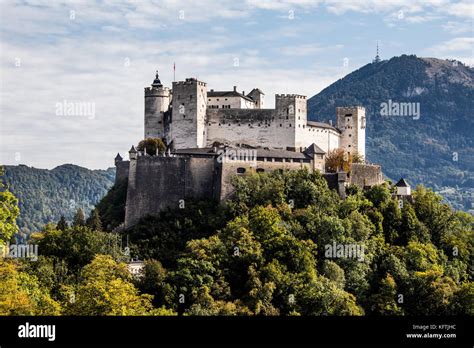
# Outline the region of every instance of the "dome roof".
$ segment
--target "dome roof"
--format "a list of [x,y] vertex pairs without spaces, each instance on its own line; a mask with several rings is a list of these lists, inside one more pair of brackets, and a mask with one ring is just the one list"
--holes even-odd
[[152,84],[153,87],[162,87],[161,80],[160,82],[158,71],[157,69],[155,78]]

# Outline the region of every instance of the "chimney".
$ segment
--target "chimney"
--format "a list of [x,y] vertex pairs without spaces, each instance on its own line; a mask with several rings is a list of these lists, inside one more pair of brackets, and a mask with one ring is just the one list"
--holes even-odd
[[237,86],[233,86],[233,91],[236,92],[237,88]]
[[330,119],[329,122],[330,126],[334,125],[333,124],[332,119]]
[[245,91],[242,91],[242,93],[245,97]]

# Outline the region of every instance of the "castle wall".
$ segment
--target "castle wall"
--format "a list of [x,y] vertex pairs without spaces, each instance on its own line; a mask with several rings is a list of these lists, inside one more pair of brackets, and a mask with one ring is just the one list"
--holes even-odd
[[121,161],[116,163],[116,167],[115,184],[119,183],[119,182],[128,178],[129,174],[129,168],[130,162],[128,161]]
[[349,182],[362,188],[366,186],[371,186],[378,185],[383,183],[383,176],[381,166],[379,165],[363,164],[353,163],[351,169],[349,176]]
[[[260,171],[269,172],[280,169],[284,169],[295,170],[305,168],[305,167],[312,171],[312,164],[310,161],[292,160],[285,160],[281,162],[269,161],[258,161],[254,162],[244,161],[231,161],[222,163],[221,168],[221,188],[219,198],[220,202],[230,198],[233,192],[232,177]],[[246,173],[239,173],[238,168],[244,168]]]
[[331,152],[330,151],[339,147],[340,138],[340,134],[336,130],[329,128],[324,128],[313,126],[307,124],[305,125],[298,125],[296,132],[296,147],[305,149],[314,143],[327,153]]
[[126,228],[134,224],[142,217],[149,215],[156,215],[161,211],[167,208],[179,208],[181,203],[191,199],[213,199],[217,183],[216,179],[215,160],[211,158],[157,157],[153,156],[140,156],[135,160],[131,160],[131,164],[127,194],[125,221]]
[[247,144],[253,146],[281,148],[285,149],[288,146],[292,146],[293,142],[293,133],[289,128],[280,127],[276,120],[275,110],[271,109],[207,109],[207,145],[211,146],[214,141],[231,145],[242,144]]

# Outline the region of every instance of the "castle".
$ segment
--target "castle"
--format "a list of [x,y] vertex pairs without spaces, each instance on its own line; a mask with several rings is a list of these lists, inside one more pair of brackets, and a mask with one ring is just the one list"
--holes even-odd
[[350,173],[324,173],[326,156],[333,149],[343,149],[345,155],[365,158],[365,135],[366,124],[365,109],[361,106],[336,108],[336,125],[307,120],[307,101],[305,96],[293,94],[276,94],[274,109],[264,109],[264,93],[256,87],[248,94],[238,92],[235,86],[229,91],[207,90],[207,84],[194,78],[188,78],[184,81],[173,82],[171,89],[162,85],[157,72],[151,87],[145,87],[144,138],[161,138],[168,148],[165,154],[148,154],[144,151],[138,151],[133,145],[129,153],[129,161],[123,161],[119,153],[114,161],[117,168],[116,181],[128,180],[125,220],[125,228],[130,227],[145,215],[153,215],[166,208],[177,208],[190,199],[211,199],[224,202],[232,193],[231,177],[253,171],[258,172],[281,169],[297,169],[305,167],[312,171],[317,170],[323,173],[331,188],[337,189],[340,195],[344,197],[346,185],[353,184],[363,187],[379,184],[383,179],[380,166],[363,163],[354,163]]

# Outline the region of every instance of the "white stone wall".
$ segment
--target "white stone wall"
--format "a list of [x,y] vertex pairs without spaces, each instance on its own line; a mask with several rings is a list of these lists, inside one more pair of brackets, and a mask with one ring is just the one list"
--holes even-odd
[[145,121],[144,134],[145,138],[164,138],[164,113],[169,109],[170,99],[170,92],[168,88],[164,87],[149,87],[145,88],[144,115],[144,123]]
[[306,124],[302,126],[297,129],[296,138],[297,138],[296,147],[304,149],[308,147],[314,143],[327,153],[331,152],[330,151],[339,147],[340,139],[340,134],[335,130],[328,128],[324,128],[312,126]]
[[350,153],[352,154],[357,153],[365,158],[365,126],[366,121],[365,114],[365,109],[362,107],[336,107],[337,121],[337,126],[341,132],[341,137],[340,146],[344,149],[345,153]]
[[214,109],[212,108],[221,109],[227,108],[236,109],[253,109],[256,107],[254,102],[241,97],[236,96],[222,97],[211,97],[207,96],[207,104],[209,109]]
[[207,135],[205,123],[207,104],[207,91],[206,84],[200,81],[193,79],[187,79],[187,81],[173,82],[173,107],[172,120],[170,130],[170,140],[172,140],[176,149],[189,148],[204,147]]

